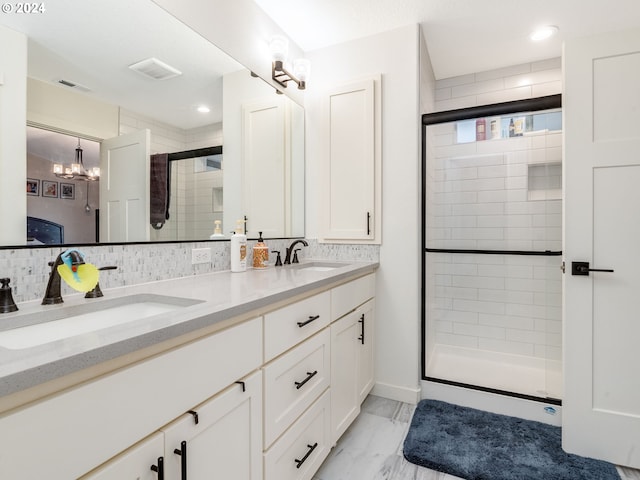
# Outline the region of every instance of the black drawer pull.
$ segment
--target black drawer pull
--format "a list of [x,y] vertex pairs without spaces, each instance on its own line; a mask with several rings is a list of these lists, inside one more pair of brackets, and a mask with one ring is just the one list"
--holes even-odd
[[187,413],[191,414],[193,417],[194,421],[196,425],[199,423],[199,416],[197,412],[193,410],[189,410]]
[[314,316],[309,316],[307,321],[301,322],[297,322],[298,327],[302,328],[303,327],[312,322],[320,318],[320,315],[316,315]]
[[163,457],[159,457],[157,461],[157,465],[153,465],[149,468],[153,471],[157,473],[157,476],[158,480],[164,480],[164,470],[163,461],[164,461]]
[[294,382],[296,386],[296,389],[299,389],[306,384],[309,380],[315,376],[318,372],[316,369],[315,371],[311,372],[307,372],[307,376],[303,381],[299,382]]
[[182,440],[180,449],[174,449],[174,454],[181,456],[181,480],[187,480],[187,442]]
[[296,468],[298,468],[298,470],[315,449],[318,445],[317,441],[314,445],[306,445],[309,449],[302,459],[295,459],[294,461],[296,464]]

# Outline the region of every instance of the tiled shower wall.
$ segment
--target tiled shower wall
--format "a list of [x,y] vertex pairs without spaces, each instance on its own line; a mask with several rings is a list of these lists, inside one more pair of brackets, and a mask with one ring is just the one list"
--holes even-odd
[[[99,267],[111,265],[117,266],[118,270],[102,271],[100,277],[100,285],[108,297],[108,288],[118,287],[212,272],[230,270],[229,241],[208,241],[161,244],[111,245],[83,247],[79,248],[85,255],[87,261]],[[18,303],[43,298],[50,270],[47,263],[53,260],[63,249],[56,247],[51,248],[34,248],[0,249],[0,277],[10,277],[14,300]],[[379,247],[366,245],[328,245],[320,244],[315,240],[308,240],[309,246],[298,253],[301,259],[319,259],[343,261],[379,261]],[[191,252],[192,248],[210,248],[212,252],[212,263],[191,265]],[[292,240],[265,240],[271,250],[279,250],[283,253]],[[62,289],[63,296],[76,293],[64,285]],[[250,241],[249,248],[256,242]],[[253,259],[249,256],[249,266]]]
[[[513,250],[561,250],[561,202],[558,191],[545,190],[539,183],[540,174],[557,181],[558,167],[562,159],[561,132],[546,132],[514,138],[455,144],[455,124],[442,124],[427,128],[428,159],[426,172],[427,228],[427,246],[434,248]],[[556,360],[561,360],[561,257],[428,253],[426,274],[428,317],[427,356],[438,344]],[[440,111],[561,93],[560,58],[436,81],[436,110]]]

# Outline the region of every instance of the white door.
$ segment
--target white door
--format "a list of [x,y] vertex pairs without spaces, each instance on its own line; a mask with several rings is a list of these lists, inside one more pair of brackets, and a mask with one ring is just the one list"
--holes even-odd
[[190,478],[197,479],[262,480],[262,377],[259,371],[237,383],[206,402],[196,407],[188,414],[163,429],[165,436],[165,478],[170,479]]
[[147,128],[132,133],[104,140],[101,145],[101,155],[100,166],[101,170],[100,189],[100,242],[121,242],[148,241],[150,233],[150,133]]
[[[563,448],[569,452],[640,468],[640,314],[640,132],[637,121],[640,110],[640,30],[567,41],[564,54],[565,93],[563,99],[565,142],[564,174],[565,208],[564,216],[566,272],[564,276],[564,359]],[[590,268],[615,270],[611,272],[591,272],[587,275],[571,275],[572,262],[589,262]]]
[[286,173],[284,133],[284,111],[282,98],[274,96],[273,100],[243,106],[243,196],[244,210],[247,217],[247,232],[252,237],[257,236],[260,230],[267,237],[281,237],[287,235],[285,231],[286,191]]

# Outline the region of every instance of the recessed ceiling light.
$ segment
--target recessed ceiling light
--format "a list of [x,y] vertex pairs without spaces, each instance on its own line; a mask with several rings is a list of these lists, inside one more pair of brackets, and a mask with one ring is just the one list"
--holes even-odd
[[210,108],[206,106],[202,105],[197,107],[197,111],[201,113],[208,113],[210,112]]
[[541,27],[537,29],[531,33],[530,38],[533,41],[541,41],[551,37],[556,34],[559,30],[557,26],[547,25],[548,26]]

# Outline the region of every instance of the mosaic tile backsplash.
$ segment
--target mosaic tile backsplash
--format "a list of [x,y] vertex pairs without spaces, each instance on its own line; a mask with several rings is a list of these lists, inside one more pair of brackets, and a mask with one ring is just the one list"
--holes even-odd
[[[85,255],[86,261],[100,267],[116,265],[118,269],[100,272],[100,287],[104,289],[226,270],[230,269],[230,243],[226,241],[135,245],[115,245],[83,247],[79,248]],[[7,277],[11,279],[13,298],[17,303],[39,299],[44,295],[50,270],[49,263],[63,250],[57,246],[53,248],[25,248],[0,250],[0,277]],[[327,244],[319,244],[316,240],[308,239],[309,247],[302,249],[299,253],[300,259],[317,259],[341,261],[379,261],[379,245]],[[210,263],[191,265],[191,250],[195,248],[211,248],[212,258]],[[284,253],[291,240],[266,240],[269,250],[280,250],[284,260]],[[255,241],[248,241],[249,252],[248,265],[252,263],[251,252]],[[74,292],[64,284],[62,290],[63,296]],[[273,253],[270,261],[276,261]]]

